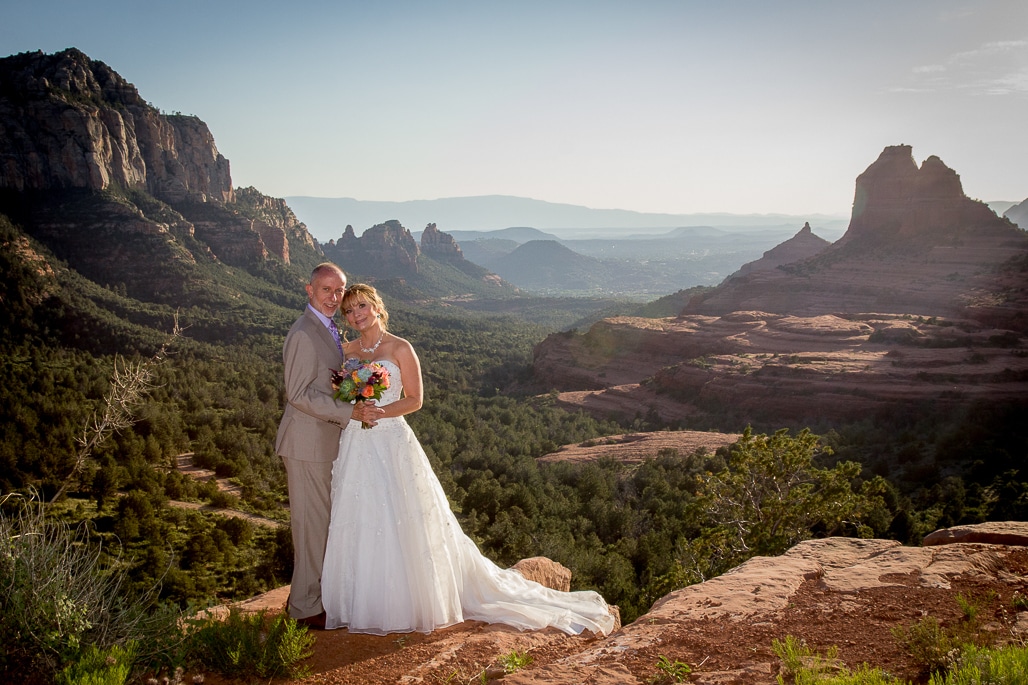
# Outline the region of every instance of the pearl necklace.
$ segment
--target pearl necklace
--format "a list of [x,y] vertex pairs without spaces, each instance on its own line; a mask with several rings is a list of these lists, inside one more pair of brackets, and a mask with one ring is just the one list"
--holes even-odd
[[358,344],[361,351],[367,354],[373,354],[377,350],[384,338],[385,331],[383,329],[378,340],[371,348],[365,348],[361,343],[360,339],[358,339]]

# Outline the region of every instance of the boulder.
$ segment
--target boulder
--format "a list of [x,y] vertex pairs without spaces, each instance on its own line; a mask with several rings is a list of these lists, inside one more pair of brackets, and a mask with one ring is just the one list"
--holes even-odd
[[957,543],[980,543],[1000,545],[1007,545],[1028,546],[1028,522],[987,522],[979,524],[964,525],[938,530],[926,536],[923,541],[924,546],[933,546]]

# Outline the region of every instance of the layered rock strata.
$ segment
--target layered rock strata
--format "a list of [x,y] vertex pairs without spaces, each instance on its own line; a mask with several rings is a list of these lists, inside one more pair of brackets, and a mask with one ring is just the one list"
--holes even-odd
[[965,321],[883,314],[827,315],[804,317],[758,312],[734,312],[721,317],[687,316],[660,320],[619,317],[598,322],[584,335],[570,334],[551,336],[536,348],[533,371],[559,390],[558,401],[569,408],[581,408],[603,417],[655,414],[667,422],[727,414],[740,421],[814,422],[865,417],[892,407],[930,401],[937,410],[964,405],[981,398],[996,402],[1022,400],[1028,396],[1028,357],[1020,349],[1021,336],[1007,330],[982,328]]
[[24,53],[0,59],[0,127],[5,132],[0,138],[0,188],[23,191],[73,188],[103,190],[115,185],[125,188],[141,188],[171,204],[185,200],[231,202],[233,194],[228,160],[218,152],[208,126],[194,116],[164,115],[140,98],[136,88],[102,62],[92,60],[74,48],[56,54]]
[[[95,61],[74,48],[54,54],[24,53],[0,60],[0,209],[84,275],[104,285],[125,286],[135,297],[175,300],[189,279],[199,277],[190,267],[198,260],[213,259],[246,268],[272,258],[289,264],[293,250],[321,253],[318,245],[282,200],[265,197],[252,188],[242,190],[238,201],[232,185],[228,159],[219,153],[208,126],[195,116],[163,114],[142,99],[135,87],[102,62]],[[140,261],[163,265],[157,269],[139,269]]]

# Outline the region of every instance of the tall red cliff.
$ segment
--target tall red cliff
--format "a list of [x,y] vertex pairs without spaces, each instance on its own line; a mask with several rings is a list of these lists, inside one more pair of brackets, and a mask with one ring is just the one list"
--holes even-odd
[[162,263],[192,264],[196,258],[217,260],[245,268],[273,259],[289,264],[300,251],[308,262],[321,257],[321,249],[283,201],[264,196],[253,188],[233,190],[228,160],[218,150],[208,126],[196,116],[165,115],[143,100],[137,89],[106,65],[73,48],[55,54],[23,53],[0,60],[0,212],[6,213],[89,277],[105,284],[124,283],[168,295],[177,291],[173,281],[147,285],[154,273],[123,273],[127,267],[114,264],[125,245],[137,245],[148,257]]
[[19,54],[0,60],[0,125],[5,133],[0,138],[0,187],[21,191],[74,188],[104,190],[114,184],[127,188],[143,189],[167,203],[214,200],[225,203],[233,201],[229,161],[219,153],[207,125],[194,116],[164,115],[143,100],[134,87],[106,65],[73,48],[49,56],[40,52]]

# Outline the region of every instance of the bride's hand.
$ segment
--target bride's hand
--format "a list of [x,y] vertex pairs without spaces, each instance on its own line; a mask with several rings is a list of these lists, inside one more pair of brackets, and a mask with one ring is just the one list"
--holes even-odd
[[378,419],[382,418],[385,410],[375,405],[373,400],[356,402],[352,414],[352,418],[372,426],[376,425]]

